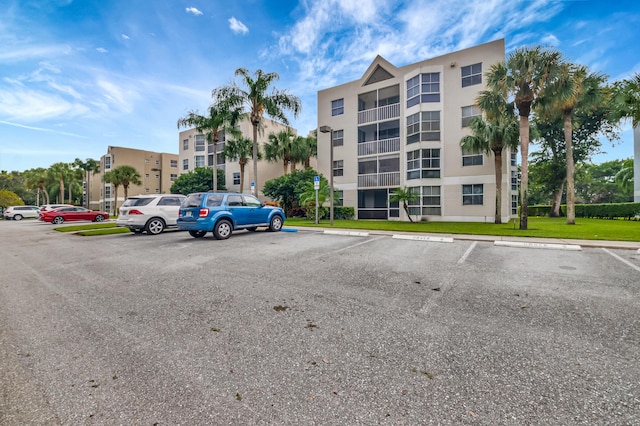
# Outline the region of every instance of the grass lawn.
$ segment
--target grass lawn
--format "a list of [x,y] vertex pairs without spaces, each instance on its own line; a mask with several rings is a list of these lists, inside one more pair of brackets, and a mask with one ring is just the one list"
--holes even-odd
[[101,222],[99,223],[89,223],[77,225],[65,226],[54,228],[54,230],[61,232],[73,232],[79,235],[85,236],[114,234],[125,233],[130,233],[129,229],[125,227],[117,227],[115,222]]
[[[377,220],[334,220],[334,228],[396,231],[401,232],[414,232],[505,236],[552,238],[596,240],[631,241],[640,241],[640,221],[594,219],[576,218],[576,225],[567,225],[565,218],[529,217],[528,230],[518,230],[518,222],[514,225],[513,221],[507,224],[456,222],[421,222],[417,223]],[[328,220],[323,220],[316,226],[312,220],[296,218],[287,218],[285,226],[330,227]]]

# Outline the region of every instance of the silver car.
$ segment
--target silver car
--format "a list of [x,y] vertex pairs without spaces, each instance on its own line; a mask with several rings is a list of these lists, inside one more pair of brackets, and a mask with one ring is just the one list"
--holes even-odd
[[3,215],[5,219],[21,220],[24,218],[38,218],[39,207],[30,205],[25,205],[23,206],[10,206],[5,209]]
[[148,194],[150,195],[129,196],[119,210],[119,215],[116,221],[117,226],[129,228],[133,233],[141,233],[144,231],[148,234],[156,235],[161,233],[168,227],[175,227],[181,203],[186,197],[179,194]]

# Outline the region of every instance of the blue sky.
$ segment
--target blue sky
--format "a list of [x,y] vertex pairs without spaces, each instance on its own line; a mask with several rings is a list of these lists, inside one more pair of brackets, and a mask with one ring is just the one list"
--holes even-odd
[[[640,71],[640,3],[636,0],[582,0],[566,1],[538,0],[482,0],[475,2],[452,0],[293,0],[3,0],[0,9],[0,170],[21,170],[104,155],[109,145],[178,153],[177,120],[193,109],[203,112],[210,102],[211,89],[230,83],[237,67],[277,72],[281,78],[274,85],[301,97],[303,112],[290,122],[303,135],[316,127],[316,91],[359,78],[378,53],[397,67],[500,38],[505,38],[508,52],[520,46],[554,46],[570,60],[618,80]],[[623,124],[622,140],[612,147],[607,141],[602,147],[606,154],[594,157],[594,163],[633,156],[633,141],[629,123]]]

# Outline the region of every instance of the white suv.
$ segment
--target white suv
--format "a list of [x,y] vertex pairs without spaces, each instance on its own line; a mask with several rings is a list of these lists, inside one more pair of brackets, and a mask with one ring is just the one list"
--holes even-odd
[[167,227],[175,227],[181,203],[185,199],[185,195],[175,194],[155,194],[151,195],[141,195],[128,197],[119,210],[119,215],[116,221],[117,226],[124,227],[128,227],[133,233],[141,233],[145,231],[149,234],[160,234]]
[[21,220],[24,218],[38,218],[39,207],[30,205],[25,205],[23,206],[10,206],[6,208],[3,214],[5,219]]

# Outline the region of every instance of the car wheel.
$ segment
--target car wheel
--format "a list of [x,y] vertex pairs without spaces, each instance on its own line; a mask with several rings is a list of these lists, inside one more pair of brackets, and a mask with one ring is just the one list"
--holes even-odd
[[270,222],[269,231],[273,232],[277,232],[281,230],[283,225],[283,221],[281,216],[277,215],[274,215],[271,220]]
[[217,222],[215,226],[213,231],[215,238],[220,240],[223,239],[227,239],[230,237],[233,230],[231,222],[224,219]]
[[15,215],[14,215],[13,219],[16,220],[22,220],[23,217],[21,216],[23,215],[17,214]]
[[252,227],[245,228],[249,231],[253,232],[257,230],[257,227],[256,226],[252,226]]
[[104,217],[101,215],[96,215],[95,219],[93,220],[96,222],[100,222],[104,221]]
[[207,231],[198,231],[190,230],[189,233],[192,237],[197,238],[202,238],[205,236],[206,232]]
[[60,216],[56,216],[52,221],[52,223],[57,224],[62,224],[64,222],[64,218]]
[[163,220],[159,218],[153,218],[147,222],[146,227],[145,227],[148,234],[156,235],[161,233],[164,229],[165,228],[165,224]]

